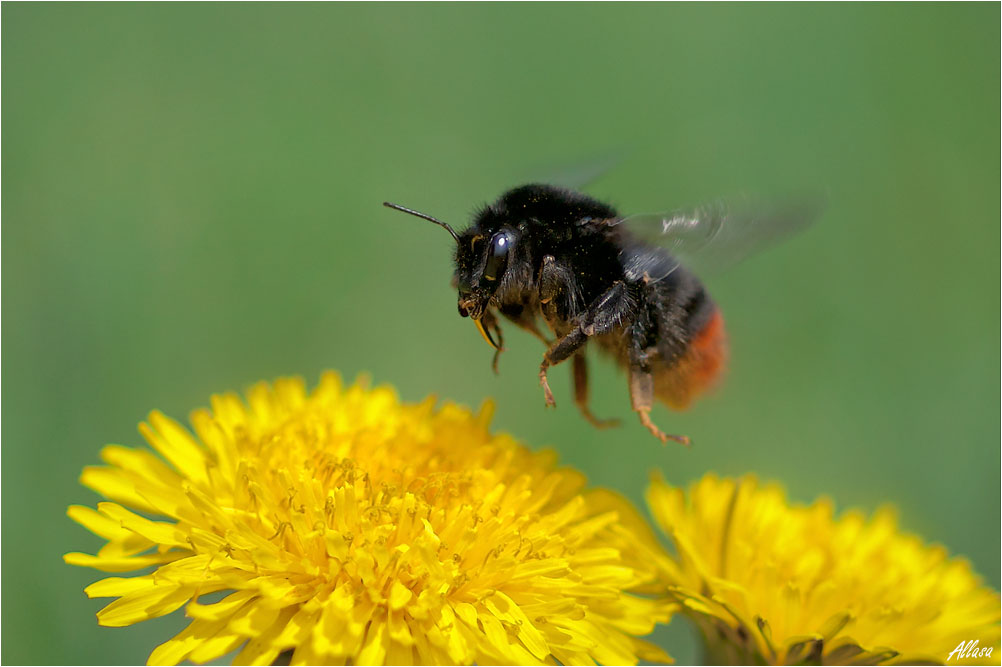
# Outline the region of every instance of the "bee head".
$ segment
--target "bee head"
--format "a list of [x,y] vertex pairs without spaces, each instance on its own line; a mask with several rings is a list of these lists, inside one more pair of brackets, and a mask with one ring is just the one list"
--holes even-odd
[[461,316],[479,319],[490,301],[500,286],[508,268],[518,237],[517,231],[506,226],[494,231],[483,230],[474,227],[460,235],[457,245],[456,256],[456,277],[459,291],[458,300],[458,309]]

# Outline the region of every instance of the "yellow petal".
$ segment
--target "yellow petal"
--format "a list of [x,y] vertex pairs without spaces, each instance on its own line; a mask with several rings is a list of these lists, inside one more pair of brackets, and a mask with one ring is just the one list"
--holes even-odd
[[357,660],[357,665],[378,665],[383,664],[387,649],[386,624],[380,620],[374,619],[369,628],[361,651],[358,655]]
[[147,589],[156,585],[152,575],[125,578],[117,577],[111,577],[100,580],[90,585],[84,589],[89,598],[111,597],[119,597]]
[[182,552],[174,552],[160,553],[129,557],[104,557],[74,552],[65,554],[63,558],[67,564],[93,568],[105,572],[128,572],[181,559],[190,554]]
[[251,599],[256,596],[256,592],[248,590],[241,590],[227,596],[218,602],[210,604],[203,604],[193,601],[186,607],[186,614],[192,618],[204,620],[228,620]]
[[187,657],[194,650],[202,646],[214,636],[225,624],[221,622],[209,622],[198,620],[194,620],[183,630],[173,638],[155,648],[147,660],[147,665],[176,665]]
[[71,505],[67,511],[67,515],[72,519],[97,535],[111,541],[121,541],[131,537],[132,533],[121,526],[120,522],[113,520],[91,508],[78,505]]
[[490,614],[481,614],[478,618],[483,626],[484,632],[491,644],[512,664],[541,664],[539,660],[535,657],[519,643],[514,642],[499,619]]
[[644,661],[655,664],[671,664],[675,662],[668,653],[658,646],[648,641],[640,639],[633,639],[633,651],[637,657]]
[[193,411],[190,417],[190,421],[195,432],[199,439],[211,453],[217,467],[223,474],[226,479],[231,480],[238,466],[239,453],[232,438],[228,436],[222,427],[209,411],[202,409]]
[[146,440],[186,478],[198,484],[203,484],[208,481],[206,452],[180,424],[157,411],[153,411],[149,416],[149,424],[140,424],[140,431]]
[[410,626],[404,612],[392,613],[388,614],[387,628],[389,636],[392,641],[391,643],[403,646],[412,646],[415,642]]
[[275,645],[283,649],[296,647],[307,641],[309,634],[319,617],[319,610],[313,605],[304,605],[292,616],[282,631],[275,639]]
[[241,614],[233,619],[228,626],[231,631],[249,637],[259,637],[270,628],[279,614],[279,610],[269,605],[259,598],[248,602]]
[[390,610],[398,610],[404,607],[410,601],[413,596],[412,591],[398,581],[392,585],[388,601]]
[[410,665],[421,664],[416,658],[412,645],[405,645],[391,640],[388,644],[384,665]]
[[276,637],[280,634],[285,625],[292,616],[295,610],[290,608],[284,610],[272,619],[272,623],[258,635],[250,639],[234,660],[234,664],[261,665],[272,665],[282,649],[275,643]]
[[99,624],[110,627],[122,627],[167,614],[179,608],[192,597],[193,591],[191,587],[170,584],[157,586],[126,595],[110,603],[97,614]]
[[138,515],[115,503],[109,502],[98,503],[98,510],[113,520],[119,522],[122,527],[138,534],[153,543],[171,546],[188,547],[184,533],[173,523],[152,521]]
[[114,467],[133,474],[149,482],[170,486],[179,486],[182,479],[178,474],[153,453],[144,449],[126,447],[119,445],[106,445],[100,452],[102,460]]
[[[191,651],[189,658],[196,663],[203,664],[217,659],[233,651],[246,642],[247,637],[227,631],[224,627],[214,635],[203,640]],[[216,623],[224,623],[220,621]]]
[[136,491],[135,477],[124,471],[104,466],[89,466],[84,468],[80,478],[81,484],[110,499],[151,514],[160,515],[163,512]]
[[147,550],[155,543],[139,535],[122,527],[119,522],[112,520],[91,508],[74,505],[69,508],[67,513],[69,517],[79,523],[92,532],[110,541],[99,550],[99,556],[112,558],[133,555]]
[[512,624],[517,628],[516,632],[518,637],[529,651],[537,658],[542,660],[550,653],[547,643],[542,635],[520,608],[508,596],[498,591],[495,595],[485,601],[485,605],[495,616]]

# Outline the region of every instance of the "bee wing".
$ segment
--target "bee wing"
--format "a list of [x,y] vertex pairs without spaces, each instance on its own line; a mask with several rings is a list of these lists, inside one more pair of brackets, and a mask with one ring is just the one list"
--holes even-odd
[[627,261],[627,272],[653,281],[662,279],[682,264],[701,272],[725,269],[811,224],[825,207],[826,198],[817,194],[773,199],[743,194],[719,199],[699,206],[660,213],[632,215],[613,222],[627,230],[630,235],[648,247],[639,246],[631,251]]
[[624,160],[625,151],[620,150],[611,150],[601,153],[569,163],[540,166],[530,170],[528,174],[524,174],[520,181],[545,183],[573,190],[581,190],[585,189],[604,176]]

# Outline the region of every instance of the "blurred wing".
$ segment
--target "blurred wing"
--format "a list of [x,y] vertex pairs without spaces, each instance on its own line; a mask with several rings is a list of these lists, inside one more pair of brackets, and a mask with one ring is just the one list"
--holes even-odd
[[810,225],[825,207],[826,197],[810,195],[780,199],[768,199],[746,194],[719,199],[701,206],[662,213],[628,216],[613,223],[627,229],[632,236],[648,247],[639,246],[631,250],[627,259],[627,272],[639,276],[646,274],[651,281],[663,279],[681,263],[699,272],[721,270],[734,265],[749,256]]
[[623,161],[624,151],[611,151],[565,164],[541,166],[531,169],[521,177],[521,181],[543,183],[578,191],[585,189],[610,171]]

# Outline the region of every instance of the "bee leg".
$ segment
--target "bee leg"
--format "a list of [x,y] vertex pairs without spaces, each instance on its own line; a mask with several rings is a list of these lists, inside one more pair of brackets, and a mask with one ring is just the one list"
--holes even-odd
[[547,379],[548,368],[565,360],[587,342],[588,335],[584,332],[579,324],[566,335],[556,341],[547,351],[540,366],[539,374],[540,382],[544,392],[544,397],[547,407],[555,407],[555,400]]
[[636,363],[631,354],[630,383],[630,393],[632,408],[638,414],[641,424],[645,427],[665,445],[669,439],[686,446],[690,444],[689,437],[680,435],[667,434],[660,430],[651,420],[649,414],[653,406],[654,392],[653,376],[646,364]]
[[573,356],[573,373],[575,401],[583,416],[596,428],[601,429],[617,426],[621,422],[617,419],[610,419],[604,420],[596,418],[592,413],[588,405],[588,385],[587,362],[584,353],[580,351]]
[[504,350],[504,339],[500,325],[497,319],[492,316],[490,326],[492,326],[497,337],[498,346],[493,357],[491,366],[493,371],[497,376],[498,372],[498,362],[500,355]]
[[545,354],[540,367],[539,376],[547,407],[555,407],[555,401],[547,379],[547,371],[550,366],[558,364],[568,358],[583,346],[590,336],[606,333],[621,325],[623,319],[629,310],[631,302],[625,282],[617,281],[608,289],[583,313],[574,319],[575,324],[569,332],[552,344]]
[[499,372],[497,367],[499,356],[504,350],[504,340],[497,316],[490,309],[486,309],[481,316],[480,323],[482,325],[487,337],[491,336],[492,331],[497,337],[497,342],[495,346],[491,340],[495,350],[491,365],[493,371],[496,375]]

